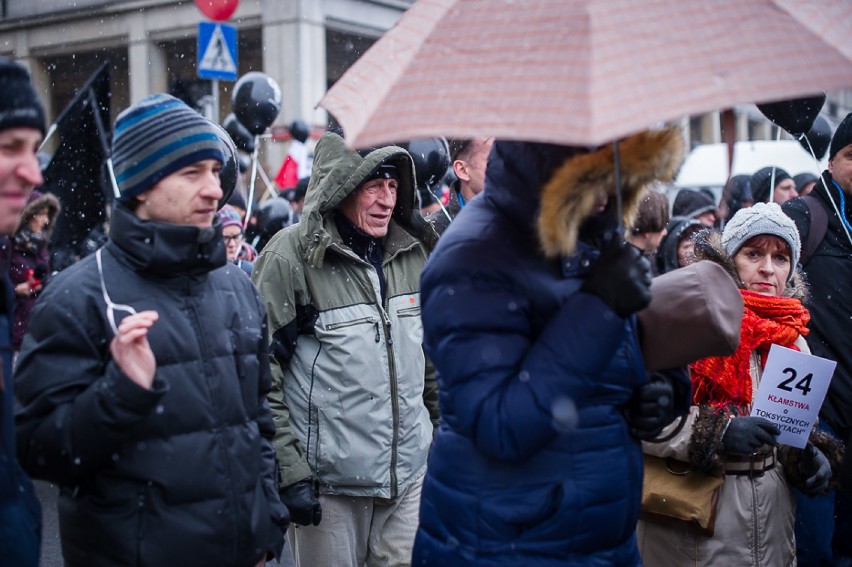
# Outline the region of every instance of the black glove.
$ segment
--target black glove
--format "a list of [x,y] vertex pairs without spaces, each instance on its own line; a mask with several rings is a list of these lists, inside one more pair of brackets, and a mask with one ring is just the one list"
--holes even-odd
[[650,263],[637,247],[622,242],[609,245],[591,266],[580,291],[591,293],[599,297],[613,309],[620,317],[624,318],[646,307],[651,301],[650,287],[652,278]]
[[322,517],[322,512],[320,503],[317,497],[317,493],[313,479],[308,478],[290,485],[279,491],[282,502],[288,507],[290,518],[293,523],[305,526],[312,525],[319,525]]
[[776,438],[781,433],[777,426],[764,418],[752,416],[739,416],[732,419],[723,437],[722,442],[726,452],[752,454],[764,445],[776,445]]
[[641,440],[649,440],[659,436],[664,427],[674,420],[674,409],[675,405],[674,390],[671,380],[663,374],[654,372],[648,374],[648,382],[636,388],[623,413],[630,426],[630,434]]
[[808,443],[803,451],[803,465],[806,488],[802,491],[809,496],[814,496],[823,493],[827,489],[832,476],[831,466],[827,458],[824,453],[811,443]]

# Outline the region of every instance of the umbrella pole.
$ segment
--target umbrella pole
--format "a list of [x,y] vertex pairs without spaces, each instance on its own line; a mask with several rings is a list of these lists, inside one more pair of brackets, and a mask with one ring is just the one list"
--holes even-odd
[[617,141],[613,141],[613,148],[614,170],[615,187],[615,191],[617,222],[617,226],[616,226],[618,242],[622,241],[624,237],[623,216],[623,209],[621,185],[620,164],[619,150]]

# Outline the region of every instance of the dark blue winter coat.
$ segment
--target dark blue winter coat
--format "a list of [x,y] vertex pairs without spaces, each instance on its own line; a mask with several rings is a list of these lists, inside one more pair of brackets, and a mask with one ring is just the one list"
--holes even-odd
[[640,563],[634,532],[639,513],[643,465],[640,443],[631,436],[621,410],[637,387],[646,381],[634,319],[621,319],[599,297],[579,291],[583,276],[599,252],[581,243],[574,257],[545,258],[535,229],[540,189],[571,150],[550,145],[498,141],[490,155],[485,193],[467,205],[440,240],[422,275],[422,288],[425,347],[438,370],[442,421],[429,460],[422,496],[420,527],[416,537],[413,565],[635,566]]

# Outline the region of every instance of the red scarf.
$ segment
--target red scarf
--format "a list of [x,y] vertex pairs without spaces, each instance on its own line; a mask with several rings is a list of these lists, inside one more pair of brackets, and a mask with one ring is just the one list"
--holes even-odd
[[770,296],[740,289],[745,306],[741,329],[740,343],[735,353],[726,357],[713,357],[700,360],[690,365],[693,388],[693,399],[695,404],[707,403],[715,407],[733,404],[745,408],[750,404],[752,397],[752,382],[750,374],[751,351],[758,350],[761,358],[761,368],[765,365],[770,347],[774,344],[797,350],[795,343],[799,336],[808,335],[807,325],[810,319],[809,313],[798,299]]

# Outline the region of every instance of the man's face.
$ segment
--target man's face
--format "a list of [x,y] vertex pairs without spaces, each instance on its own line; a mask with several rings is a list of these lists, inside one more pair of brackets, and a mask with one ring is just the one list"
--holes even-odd
[[136,197],[141,202],[135,211],[142,220],[151,220],[178,225],[188,225],[202,228],[211,226],[218,207],[218,202],[223,195],[219,179],[221,164],[214,159],[207,159],[181,168],[161,180],[152,188]]
[[386,235],[391,216],[396,203],[398,183],[395,179],[374,179],[363,184],[339,205],[340,212],[356,226],[365,233],[375,238],[381,238]]
[[845,193],[852,194],[852,143],[841,149],[828,163],[828,169],[831,174],[833,179],[838,183]]
[[786,179],[778,184],[775,188],[773,195],[773,201],[778,204],[781,205],[787,201],[798,196],[796,188],[795,181],[791,179]]
[[478,194],[484,189],[485,175],[488,157],[494,142],[494,138],[477,138],[472,141],[464,159],[459,159],[454,162],[453,166],[457,176],[460,180],[463,189],[467,188],[466,195],[469,199]]
[[37,129],[22,127],[0,131],[0,235],[12,235],[17,227],[28,198],[34,187],[42,184],[43,180],[36,154],[42,139],[41,133]]

